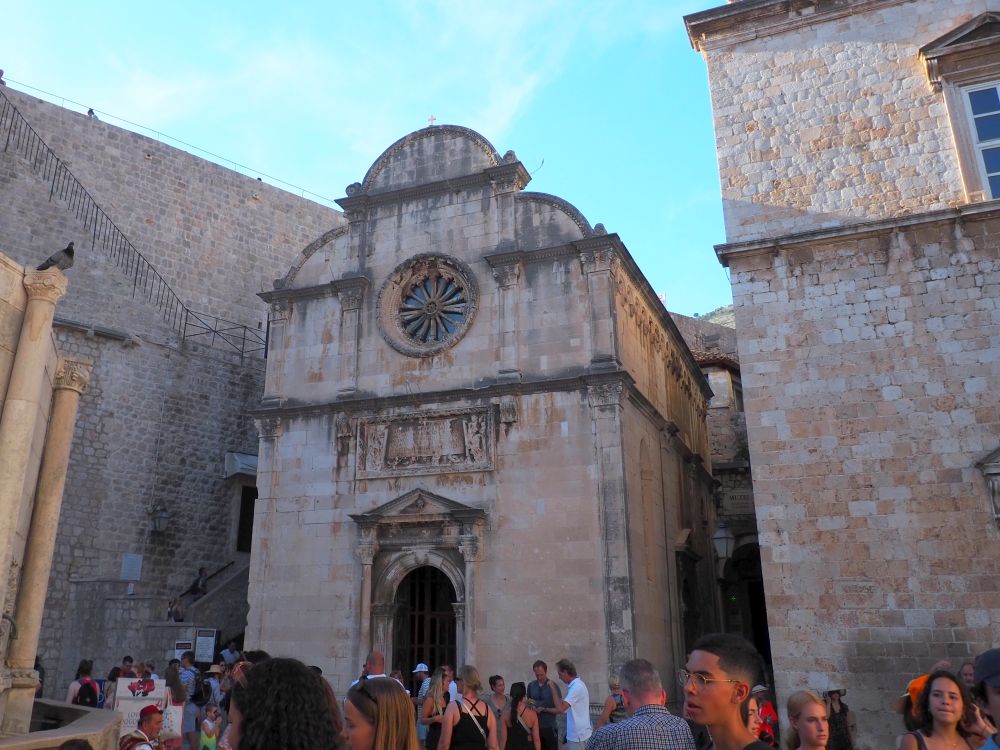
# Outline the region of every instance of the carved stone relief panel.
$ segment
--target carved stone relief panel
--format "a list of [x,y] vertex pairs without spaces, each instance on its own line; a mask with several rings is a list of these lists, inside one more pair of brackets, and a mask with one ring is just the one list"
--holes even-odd
[[363,419],[358,422],[356,477],[360,479],[457,472],[490,471],[494,470],[494,418],[491,408],[474,408],[392,417]]

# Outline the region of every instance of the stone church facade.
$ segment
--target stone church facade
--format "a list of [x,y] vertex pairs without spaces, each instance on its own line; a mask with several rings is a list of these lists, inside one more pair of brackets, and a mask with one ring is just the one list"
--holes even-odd
[[734,3],[686,17],[690,40],[706,59],[711,87],[727,240],[716,252],[731,273],[768,614],[779,700],[797,688],[847,686],[865,747],[886,747],[903,728],[889,707],[907,681],[944,657],[957,666],[1000,640],[998,525],[1000,521],[1000,305],[1000,203],[995,161],[1000,149],[1000,19],[990,3],[936,0],[760,1]]
[[530,677],[531,662],[570,656],[594,690],[624,661],[642,654],[668,673],[682,665],[690,638],[719,626],[714,564],[709,540],[716,518],[705,410],[711,392],[696,360],[617,235],[609,234],[561,198],[523,190],[531,178],[512,151],[502,156],[481,135],[461,127],[437,126],[411,133],[386,150],[340,202],[348,223],[305,249],[274,290],[259,295],[271,305],[269,356],[262,406],[254,412],[261,436],[247,640],[278,652],[308,654],[336,686],[350,683],[371,647],[386,652],[388,664],[408,674],[414,663],[469,662],[512,679]]
[[[156,142],[8,88],[0,92],[0,128],[9,146],[0,156],[0,251],[29,268],[73,238],[78,256],[53,322],[54,344],[65,358],[93,363],[79,408],[38,642],[46,698],[61,699],[80,658],[92,658],[100,678],[126,653],[163,663],[200,627],[217,628],[222,639],[245,632],[246,643],[318,663],[338,688],[352,680],[368,647],[381,646],[396,663],[474,659],[481,667],[526,676],[534,658],[573,657],[595,689],[624,659],[645,655],[668,673],[683,662],[687,643],[721,624],[711,537],[718,513],[706,416],[710,391],[696,360],[619,239],[558,198],[523,190],[529,177],[512,153],[502,158],[480,135],[458,127],[420,130],[389,149],[334,210]],[[166,622],[166,603],[186,588],[200,565],[210,571],[209,596],[187,607],[185,623]],[[25,580],[15,555],[2,599],[10,615]],[[31,689],[22,647],[17,654],[20,688]],[[10,623],[3,620],[0,643],[12,647]],[[263,304],[255,293],[282,277]]]

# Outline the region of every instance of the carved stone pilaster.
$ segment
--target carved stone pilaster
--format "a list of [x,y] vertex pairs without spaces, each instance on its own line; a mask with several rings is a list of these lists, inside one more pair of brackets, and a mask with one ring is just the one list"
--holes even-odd
[[58,390],[63,389],[72,390],[81,394],[85,392],[88,387],[93,364],[90,360],[60,358],[54,380],[54,388]]
[[589,385],[587,389],[588,403],[593,407],[621,406],[624,393],[624,385],[620,380],[612,381]]
[[460,601],[452,604],[454,616],[457,624],[464,624],[465,616],[465,602]]
[[292,307],[292,302],[290,298],[273,299],[269,304],[272,320],[287,320],[291,313]]
[[580,255],[581,266],[584,274],[589,274],[604,271],[616,271],[618,264],[617,254],[614,248],[610,246],[605,247],[591,248],[581,250]]
[[275,416],[270,417],[263,417],[255,420],[255,424],[258,432],[261,439],[274,439],[282,435],[284,430],[284,425],[281,417]]
[[474,533],[469,533],[460,535],[458,548],[463,558],[466,563],[480,561],[481,547],[479,535]]
[[339,281],[336,285],[341,304],[343,310],[359,310],[362,305],[365,292],[368,286],[367,278],[359,277],[358,278]]
[[26,290],[29,301],[38,299],[55,304],[67,291],[68,281],[66,276],[56,268],[44,271],[27,271],[24,276],[23,285]]
[[507,288],[517,284],[521,274],[521,263],[517,261],[501,263],[492,266],[492,272],[496,281],[501,288]]
[[378,550],[377,542],[371,541],[364,541],[359,543],[357,553],[363,565],[372,565]]
[[512,396],[505,396],[500,399],[499,406],[499,418],[501,423],[507,428],[518,421],[517,400]]

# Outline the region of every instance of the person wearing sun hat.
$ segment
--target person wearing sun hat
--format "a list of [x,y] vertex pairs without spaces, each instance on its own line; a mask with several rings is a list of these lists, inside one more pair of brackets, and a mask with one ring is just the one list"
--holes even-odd
[[159,746],[158,738],[163,724],[163,711],[157,706],[152,704],[146,706],[140,710],[137,728],[131,733],[122,737],[119,742],[119,750],[158,750]]

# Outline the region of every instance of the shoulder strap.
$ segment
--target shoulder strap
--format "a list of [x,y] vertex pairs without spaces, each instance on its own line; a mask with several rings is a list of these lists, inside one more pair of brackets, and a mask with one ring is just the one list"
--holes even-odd
[[926,743],[922,734],[919,730],[915,731],[909,733],[914,736],[918,744],[919,750],[928,750]]
[[525,731],[530,735],[530,729],[524,721],[522,717],[527,707],[522,708],[518,714],[517,719],[518,722]]
[[[480,733],[485,741],[488,743],[487,735],[482,726],[470,710],[464,697],[460,699],[461,703],[461,707],[469,717]],[[478,717],[481,718],[486,718],[488,722],[489,713],[488,711],[485,717]],[[477,705],[481,702],[477,700],[473,706]]]

